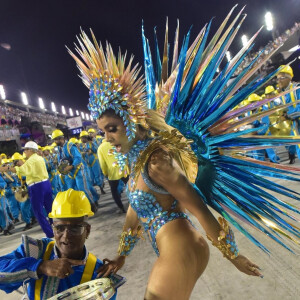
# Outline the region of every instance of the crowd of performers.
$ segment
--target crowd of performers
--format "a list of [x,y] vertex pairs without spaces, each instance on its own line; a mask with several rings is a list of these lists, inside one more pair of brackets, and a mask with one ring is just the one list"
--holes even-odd
[[[92,39],[83,31],[78,38],[77,55],[68,50],[76,62],[83,82],[89,89],[89,109],[100,130],[105,134],[106,144],[102,142],[98,150],[88,138],[86,132],[81,133],[82,146],[73,139],[67,141],[60,130],[55,130],[52,135],[57,151],[55,164],[60,174],[53,172],[52,183],[56,177],[58,184],[51,187],[44,158],[38,155],[38,146],[32,141],[25,145],[26,162],[20,166],[1,166],[1,173],[9,171],[25,177],[34,214],[38,205],[42,205],[54,226],[47,229],[45,215],[41,213],[36,217],[48,238],[55,236],[55,247],[49,249],[49,240],[22,241],[22,245],[15,251],[0,258],[0,288],[10,292],[19,287],[27,279],[34,292],[30,299],[47,299],[41,295],[53,296],[58,291],[78,284],[78,278],[73,282],[69,280],[74,272],[71,265],[87,264],[84,270],[91,267],[85,259],[84,242],[89,233],[89,227],[84,221],[98,206],[93,184],[103,188],[103,180],[98,169],[93,169],[96,163],[96,151],[104,156],[99,159],[103,174],[109,178],[111,187],[116,187],[114,181],[119,179],[107,174],[107,167],[100,161],[110,154],[114,154],[115,162],[107,165],[116,165],[125,178],[129,168],[130,174],[126,189],[129,203],[116,257],[104,259],[99,269],[91,268],[101,277],[106,277],[122,268],[127,258],[143,235],[147,236],[157,257],[148,279],[144,299],[189,299],[195,284],[205,270],[209,259],[209,249],[207,241],[196,228],[187,214],[187,210],[197,219],[207,235],[207,239],[240,271],[249,275],[263,277],[260,268],[243,254],[237,246],[231,224],[264,252],[269,253],[269,249],[244,227],[244,222],[250,225],[292,252],[291,246],[285,242],[285,237],[299,245],[300,231],[293,214],[300,214],[298,207],[283,200],[281,196],[300,201],[299,193],[277,183],[274,178],[299,183],[300,169],[293,166],[263,161],[266,152],[271,161],[278,162],[274,148],[286,144],[291,165],[299,155],[299,91],[291,81],[293,74],[290,66],[282,66],[266,77],[251,79],[267,58],[256,64],[259,55],[231,82],[232,76],[252,47],[254,38],[250,40],[221,72],[217,71],[238,29],[245,18],[241,10],[224,31],[234,7],[216,32],[211,41],[207,42],[210,28],[210,23],[202,29],[194,41],[189,43],[189,31],[185,37],[180,51],[178,42],[179,26],[175,35],[172,64],[168,66],[170,56],[167,26],[162,60],[156,40],[154,65],[148,39],[142,31],[145,69],[145,78],[139,75],[138,65],[133,66],[133,57],[126,64],[126,54],[115,53],[108,43],[105,50],[92,33]],[[81,214],[76,217],[76,206],[72,212],[71,195],[58,193],[51,208],[47,199],[60,185],[66,189],[76,189],[84,192],[90,204],[82,206]],[[71,250],[76,235],[81,241],[81,249],[76,255]],[[32,243],[44,256],[25,253]],[[267,86],[269,81],[277,76],[278,88]],[[263,98],[254,93],[266,85],[266,92]],[[22,264],[24,256],[30,256],[31,264],[27,267]],[[218,219],[211,213],[209,206],[221,215]],[[78,261],[68,261],[60,259],[75,259]],[[38,192],[40,202],[36,201]],[[286,221],[282,216],[290,218]]]
[[[112,195],[118,207],[118,212],[125,213],[125,209],[120,196],[127,181],[125,173],[114,167],[116,160],[115,156],[111,152],[112,146],[101,136],[97,134],[95,129],[91,128],[87,131],[81,131],[79,139],[74,137],[68,140],[66,140],[62,131],[57,129],[53,131],[52,135],[53,143],[45,147],[41,147],[34,142],[27,142],[23,150],[23,154],[16,152],[9,159],[5,153],[1,153],[1,159],[2,173],[0,174],[1,194],[0,219],[0,230],[5,236],[11,235],[14,229],[14,224],[20,223],[20,214],[25,224],[23,231],[31,229],[34,224],[38,222],[48,237],[52,237],[53,235],[50,225],[46,218],[51,208],[52,202],[58,192],[66,191],[71,188],[79,191],[83,191],[87,196],[91,204],[92,209],[95,213],[98,209],[100,196],[95,187],[98,187],[101,194],[105,194],[104,187],[104,178],[106,177],[110,186]],[[47,179],[51,183],[51,196],[45,196],[43,202],[41,198]],[[36,156],[43,157],[38,161],[32,161]],[[36,175],[32,179],[32,172]],[[31,191],[36,189],[36,194]]]

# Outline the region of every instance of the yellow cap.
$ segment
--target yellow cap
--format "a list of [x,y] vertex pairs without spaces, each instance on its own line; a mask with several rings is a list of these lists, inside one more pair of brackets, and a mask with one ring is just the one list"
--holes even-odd
[[269,87],[268,85],[265,89],[265,94],[269,94],[273,92],[275,92],[275,88],[271,85]]
[[52,132],[52,137],[51,135],[52,140],[58,137],[64,136],[63,132],[61,130],[57,129]]
[[52,205],[52,211],[47,215],[51,218],[77,218],[85,216],[92,216],[95,214],[91,210],[91,206],[88,199],[83,191],[78,191],[71,189],[67,189],[69,190],[63,192],[59,192],[55,198]]
[[78,139],[73,137],[74,138],[72,138],[68,141],[74,144],[77,144],[78,143]]
[[45,150],[51,151],[52,149],[52,147],[50,146],[46,146],[44,147],[43,147],[42,151],[47,151]]
[[24,158],[20,153],[16,152],[12,155],[11,159],[14,161],[15,160],[23,160]]
[[9,159],[2,159],[1,164],[3,165],[11,162],[11,160]]
[[94,128],[90,128],[88,131],[88,133],[96,133],[96,130]]
[[290,75],[291,79],[292,78],[294,77],[293,70],[289,65],[282,65],[279,67],[284,67],[278,72],[280,73],[284,73]]
[[80,137],[89,136],[88,132],[86,131],[81,131],[80,136]]
[[1,153],[0,157],[1,156],[3,158],[7,158],[7,155],[5,153]]
[[248,100],[248,104],[250,104],[252,102],[258,101],[263,99],[258,95],[254,93],[250,95],[247,100]]

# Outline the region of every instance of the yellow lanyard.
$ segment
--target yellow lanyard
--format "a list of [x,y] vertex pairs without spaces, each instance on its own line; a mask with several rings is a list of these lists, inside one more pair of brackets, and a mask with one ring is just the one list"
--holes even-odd
[[[80,284],[90,281],[92,278],[93,274],[97,261],[97,260],[96,256],[91,253],[89,253],[84,270],[81,279]],[[36,281],[35,288],[34,299],[36,300],[40,300],[41,288],[42,288],[43,276],[41,278]],[[43,256],[43,260],[49,260],[51,253],[55,243],[54,241],[51,241],[47,246],[46,250]]]

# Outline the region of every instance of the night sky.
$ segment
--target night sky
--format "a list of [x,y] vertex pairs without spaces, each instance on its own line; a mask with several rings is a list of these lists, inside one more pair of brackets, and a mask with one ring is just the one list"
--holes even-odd
[[[213,31],[218,27],[230,9],[238,1],[224,0],[159,0],[120,1],[86,0],[39,0],[35,1],[27,0],[1,0],[0,35],[0,43],[7,43],[11,45],[10,52],[0,47],[0,83],[4,85],[8,99],[21,102],[20,91],[28,92],[30,105],[38,106],[38,97],[42,97],[47,108],[50,109],[50,102],[54,101],[57,107],[61,105],[75,109],[85,110],[88,99],[88,91],[77,75],[77,69],[75,63],[66,51],[65,44],[72,49],[81,26],[86,31],[92,28],[98,40],[104,43],[107,39],[115,49],[120,46],[123,51],[127,49],[129,53],[134,53],[137,62],[143,63],[143,58],[141,38],[141,24],[143,19],[145,24],[146,36],[152,40],[153,27],[157,26],[159,41],[162,46],[166,16],[169,16],[169,43],[173,40],[177,17],[180,21],[180,38],[184,35],[193,24],[192,37],[193,39],[203,26],[211,17],[215,17]],[[248,15],[236,40],[230,50],[234,55],[241,46],[240,37],[244,34],[251,36],[264,22],[264,16],[267,11],[271,11],[275,18],[275,25],[279,32],[291,27],[296,21],[300,22],[300,0],[249,0],[239,2],[239,8],[247,4],[245,11]],[[264,30],[255,44],[263,46],[272,38],[270,32]]]

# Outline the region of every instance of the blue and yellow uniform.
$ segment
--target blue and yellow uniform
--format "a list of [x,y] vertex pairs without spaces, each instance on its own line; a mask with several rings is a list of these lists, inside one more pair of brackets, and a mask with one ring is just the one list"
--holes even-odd
[[5,189],[7,185],[4,179],[3,178],[1,172],[0,175],[0,226],[2,229],[3,230],[8,226],[9,222],[9,221],[6,209],[6,202],[5,193]]
[[[46,299],[70,288],[90,280],[96,279],[97,274],[96,271],[103,263],[92,254],[91,255],[84,246],[84,256],[83,260],[86,261],[86,265],[73,266],[74,273],[63,279],[60,279],[56,277],[49,277],[45,275],[41,276],[37,274],[37,270],[40,264],[43,260],[53,260],[58,258],[58,254],[55,242],[48,238],[44,238],[40,240],[31,238],[24,235],[22,237],[22,243],[17,249],[10,253],[1,257],[0,258],[0,289],[8,293],[10,293],[22,286],[23,282],[27,283],[27,290],[29,298],[33,300],[42,299]],[[116,294],[115,296],[111,299],[116,299]]]

